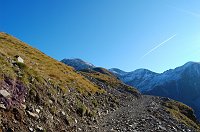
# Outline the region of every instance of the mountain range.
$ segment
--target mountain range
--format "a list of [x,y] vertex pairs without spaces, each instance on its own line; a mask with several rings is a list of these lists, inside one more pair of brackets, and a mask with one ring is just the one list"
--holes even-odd
[[[146,69],[138,69],[132,72],[126,72],[117,68],[113,68],[108,70],[111,72],[115,75],[122,81],[126,84],[134,87],[138,89],[141,93],[149,95],[153,95],[157,96],[166,97],[182,102],[190,106],[195,110],[196,115],[200,120],[200,63],[194,62],[189,62],[181,66],[174,69],[171,69],[159,74]],[[66,62],[66,64],[72,66],[72,65]]]
[[112,132],[119,131],[123,132],[127,131],[150,132],[154,131],[165,132],[165,131],[172,132],[182,131],[189,132],[196,132],[200,131],[200,127],[199,123],[194,115],[192,108],[184,104],[168,98],[145,95],[142,94],[135,88],[125,84],[115,74],[104,68],[89,66],[90,68],[78,70],[68,65],[62,63],[48,56],[42,52],[32,47],[18,39],[8,34],[0,32],[0,132]]
[[200,63],[194,62],[189,62],[181,66],[174,69],[168,70],[160,74],[144,69],[134,70],[136,71],[130,72],[124,72],[120,70],[116,69],[110,69],[110,72],[111,71],[125,83],[131,86],[132,86],[136,87],[139,91],[145,94],[158,96],[167,97],[180,101],[192,107],[195,111],[198,118],[200,119]]

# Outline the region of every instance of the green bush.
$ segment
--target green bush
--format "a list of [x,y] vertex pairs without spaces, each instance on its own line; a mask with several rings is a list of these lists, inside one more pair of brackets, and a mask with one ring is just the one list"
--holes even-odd
[[19,62],[15,62],[15,66],[16,65],[21,69],[23,70],[27,68],[27,66],[23,63]]
[[82,117],[86,114],[87,110],[87,108],[84,104],[80,103],[79,102],[77,110],[77,114],[81,117]]
[[97,100],[93,99],[95,100],[92,100],[92,102],[95,108],[96,107],[98,106],[98,104]]

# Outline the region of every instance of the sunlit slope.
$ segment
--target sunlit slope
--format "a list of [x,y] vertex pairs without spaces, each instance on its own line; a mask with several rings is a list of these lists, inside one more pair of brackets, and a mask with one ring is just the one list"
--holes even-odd
[[74,88],[80,91],[81,92],[87,91],[92,92],[100,91],[99,89],[86,79],[75,72],[74,72],[73,68],[72,68],[61,63],[60,62],[53,59],[36,49],[11,36],[5,33],[0,33],[0,58],[1,64],[0,68],[2,76],[4,74],[14,79],[18,77],[18,76],[11,65],[13,60],[15,60],[15,56],[17,55],[24,59],[24,64],[26,68],[27,72],[20,78],[25,82],[23,83],[29,83],[29,79],[27,74],[31,74],[35,75],[38,80],[44,81],[44,80],[48,81],[52,83],[63,90],[65,92],[72,88],[74,89]]

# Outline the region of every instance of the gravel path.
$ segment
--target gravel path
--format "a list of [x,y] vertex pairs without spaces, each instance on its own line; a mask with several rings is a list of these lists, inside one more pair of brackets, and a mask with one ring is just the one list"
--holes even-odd
[[133,100],[125,102],[124,103],[124,107],[122,107],[113,112],[109,113],[104,117],[102,118],[98,124],[98,126],[93,126],[93,127],[92,131],[103,132],[192,132],[192,130],[187,128],[184,124],[179,123],[170,116],[160,104],[161,103],[161,99],[157,97],[147,96],[143,96],[135,101]]

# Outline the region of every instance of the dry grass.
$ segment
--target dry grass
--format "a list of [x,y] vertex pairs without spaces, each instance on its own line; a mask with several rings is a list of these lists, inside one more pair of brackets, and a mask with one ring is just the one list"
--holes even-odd
[[[25,71],[25,74],[32,74],[30,73],[26,73],[31,71],[35,73],[38,78],[42,78],[44,80],[48,80],[55,85],[59,86],[64,92],[66,92],[68,87],[69,88],[73,88],[77,89],[82,92],[86,92],[85,91],[94,93],[95,92],[99,91],[99,88],[86,79],[82,76],[78,74],[70,67],[65,65],[60,62],[55,60],[36,49],[9,35],[4,33],[0,33],[0,64],[1,62],[0,69],[2,74],[6,75],[7,75],[12,78],[16,78],[17,77],[16,73],[12,67],[11,68],[11,64],[12,63],[8,62],[14,60],[14,56],[18,55],[22,57],[27,68],[29,69]],[[25,78],[26,81],[29,78]]]
[[200,131],[200,127],[199,124],[194,123],[197,121],[194,121],[193,112],[192,108],[189,107],[184,104],[181,103],[176,101],[168,101],[164,103],[164,106],[168,108],[167,109],[174,118],[179,121],[183,123],[192,128],[194,128]]
[[96,69],[89,71],[85,70],[84,69],[81,73],[85,76],[91,77],[96,79],[104,84],[113,88],[117,88],[122,90],[122,89],[126,91],[135,95],[139,95],[140,93],[134,88],[124,84],[111,73],[107,70],[103,68],[94,68]]

